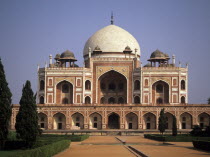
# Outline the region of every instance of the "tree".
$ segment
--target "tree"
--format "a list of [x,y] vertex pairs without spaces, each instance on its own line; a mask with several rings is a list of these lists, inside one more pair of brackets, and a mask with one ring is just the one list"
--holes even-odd
[[210,98],[208,98],[208,104],[210,104]]
[[163,134],[165,132],[166,126],[166,117],[164,113],[164,109],[161,109],[159,120],[158,129],[160,132],[161,133]]
[[16,117],[16,122],[15,126],[17,135],[17,138],[24,140],[26,143],[26,147],[30,148],[33,146],[35,142],[39,132],[37,131],[39,130],[38,123],[38,116],[36,104],[35,97],[31,88],[31,84],[30,81],[26,81],[26,83],[24,87],[23,85],[22,96],[20,102],[20,106],[19,111]]
[[172,134],[173,136],[177,136],[177,121],[175,116],[173,116],[172,130]]
[[6,80],[5,72],[4,71],[4,67],[1,61],[1,57],[0,59],[0,149],[2,149],[4,148],[4,144],[7,139],[8,133],[9,124],[12,112],[11,105],[11,104],[12,98],[11,100],[12,95],[8,86],[8,84]]

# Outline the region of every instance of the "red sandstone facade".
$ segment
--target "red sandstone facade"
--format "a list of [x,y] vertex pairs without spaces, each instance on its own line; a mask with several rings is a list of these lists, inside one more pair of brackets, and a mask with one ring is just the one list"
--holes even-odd
[[[94,129],[157,129],[159,113],[162,108],[164,108],[167,116],[167,128],[172,129],[172,115],[176,116],[177,120],[177,127],[180,129],[191,129],[193,125],[200,125],[203,127],[209,125],[210,105],[196,105],[188,104],[188,66],[184,67],[175,65],[175,58],[173,55],[173,61],[169,64],[169,56],[161,51],[157,50],[152,53],[148,64],[143,67],[140,63],[140,49],[136,40],[126,32],[116,26],[110,25],[95,33],[87,42],[84,49],[84,53],[85,67],[79,67],[74,63],[76,60],[73,53],[67,50],[61,54],[57,54],[55,58],[55,63],[52,63],[52,56],[50,56],[50,63],[48,67],[38,68],[38,95],[37,99],[39,118],[39,123],[42,128],[48,130],[56,130],[60,129],[65,130]],[[14,129],[15,121],[19,106],[13,104],[13,112],[11,122],[11,128]],[[110,41],[113,37],[115,41]],[[107,37],[110,33],[111,37]]]

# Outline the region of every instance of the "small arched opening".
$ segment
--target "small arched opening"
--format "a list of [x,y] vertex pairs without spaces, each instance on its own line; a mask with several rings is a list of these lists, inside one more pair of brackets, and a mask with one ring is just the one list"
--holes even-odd
[[91,104],[91,98],[88,96],[86,96],[85,99],[85,104]]
[[85,83],[85,90],[91,90],[91,82],[88,80],[86,80]]
[[135,96],[134,99],[134,103],[136,104],[140,104],[140,97],[139,96]]
[[181,90],[185,90],[186,86],[185,88],[185,80],[182,80],[181,83]]
[[44,104],[44,97],[42,96],[40,96],[39,101],[40,104]]

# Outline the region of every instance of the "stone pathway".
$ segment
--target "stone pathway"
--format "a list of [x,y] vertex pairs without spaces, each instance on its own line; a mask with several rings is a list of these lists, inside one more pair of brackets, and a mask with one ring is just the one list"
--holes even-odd
[[[132,154],[128,149],[127,150],[123,144],[113,136],[91,136],[90,138],[82,142],[72,142],[70,148],[69,148],[63,152],[62,152],[55,156],[56,157],[70,157],[68,156],[75,157],[133,157],[136,155]],[[126,142],[126,145],[129,145],[138,150],[144,154],[150,157],[193,157],[210,156],[210,153],[202,151],[195,150],[191,142],[171,142],[170,145],[165,145],[161,142],[146,139],[140,136],[118,136],[119,139]]]

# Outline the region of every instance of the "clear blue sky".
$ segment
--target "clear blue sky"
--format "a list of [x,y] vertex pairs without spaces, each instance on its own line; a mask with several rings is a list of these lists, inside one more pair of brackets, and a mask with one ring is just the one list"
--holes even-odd
[[180,60],[183,64],[189,63],[189,103],[206,103],[208,97],[210,97],[210,6],[210,0],[115,0],[0,0],[0,56],[5,67],[8,82],[13,95],[13,103],[18,103],[22,92],[22,87],[26,80],[32,81],[33,90],[37,91],[37,63],[43,68],[45,60],[48,62],[49,54],[55,55],[56,53],[60,53],[67,49],[73,51],[78,60],[77,64],[83,66],[83,57],[82,53],[84,45],[88,38],[96,31],[110,24],[110,15],[113,10],[115,19],[115,24],[130,32],[138,41],[140,45],[142,54],[140,59],[145,65],[151,53],[158,48],[162,51],[170,55],[175,54],[177,64]]

